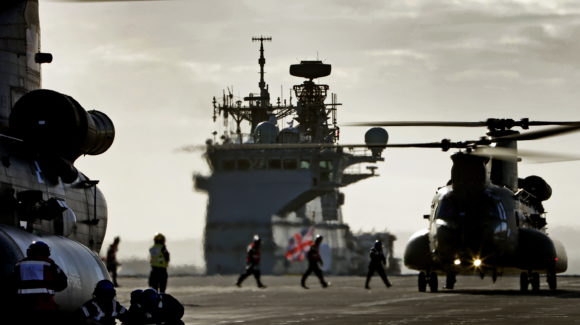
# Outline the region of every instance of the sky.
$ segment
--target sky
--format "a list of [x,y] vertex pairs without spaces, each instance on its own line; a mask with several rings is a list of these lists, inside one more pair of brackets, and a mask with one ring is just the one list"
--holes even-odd
[[[287,66],[305,59],[320,59],[332,65],[332,75],[319,80],[329,85],[342,104],[338,113],[339,123],[388,120],[446,120],[477,121],[489,118],[529,118],[533,120],[580,120],[580,4],[576,1],[538,1],[516,0],[456,1],[300,0],[290,1],[266,0],[159,1],[104,3],[40,2],[43,51],[54,54],[54,62],[43,66],[43,86],[74,96],[85,108],[103,111],[115,122],[116,138],[112,147],[101,156],[80,158],[75,165],[92,179],[98,179],[109,205],[109,224],[106,241],[118,235],[127,240],[146,240],[161,231],[170,239],[202,238],[207,195],[193,190],[192,174],[210,172],[201,154],[178,152],[183,145],[202,145],[214,130],[224,130],[212,122],[211,97],[221,95],[223,89],[233,86],[236,97],[258,91],[258,43],[251,43],[251,36],[271,36],[274,40],[265,44],[266,80],[274,98],[302,81],[289,75]],[[398,236],[398,255],[411,233],[427,226],[421,215],[428,213],[434,191],[449,180],[451,163],[448,154],[435,149],[392,149],[385,151],[385,162],[378,164],[380,176],[341,189],[347,195],[342,215],[353,230],[390,230]],[[580,218],[577,208],[580,161],[533,165],[524,160],[520,166],[520,176],[540,175],[552,185],[553,197],[545,203],[549,228],[580,232]],[[391,143],[475,139],[483,135],[484,129],[414,128],[388,128]],[[520,148],[580,154],[580,134],[576,134],[520,144]],[[342,127],[340,143],[362,143],[366,128]]]

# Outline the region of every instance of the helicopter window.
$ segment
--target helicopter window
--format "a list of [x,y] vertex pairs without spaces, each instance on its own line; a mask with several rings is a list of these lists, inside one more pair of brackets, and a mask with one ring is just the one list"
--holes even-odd
[[500,234],[505,233],[508,229],[507,222],[500,222],[496,227],[494,230],[494,234]]
[[297,161],[293,159],[284,159],[283,162],[283,168],[285,169],[294,170],[292,169],[297,169]]
[[269,169],[281,169],[282,165],[282,163],[280,159],[273,159],[268,161],[268,165]]
[[302,169],[309,169],[311,164],[310,160],[305,159],[301,159],[300,161],[300,165],[299,168]]
[[250,164],[249,160],[243,159],[241,159],[237,161],[237,166],[239,170],[248,170],[250,168]]
[[504,206],[503,203],[499,202],[497,204],[499,218],[503,221],[507,221],[507,214]]
[[235,170],[235,160],[224,160],[222,165],[224,170],[228,171]]
[[453,217],[455,213],[455,210],[451,200],[444,198],[438,203],[436,208],[435,217],[438,218],[447,219]]

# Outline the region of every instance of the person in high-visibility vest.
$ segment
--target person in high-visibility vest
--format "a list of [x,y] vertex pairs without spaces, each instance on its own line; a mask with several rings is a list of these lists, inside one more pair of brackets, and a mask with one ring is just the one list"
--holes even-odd
[[261,281],[260,262],[260,256],[261,238],[256,234],[251,244],[247,247],[246,263],[246,267],[245,272],[240,275],[236,283],[236,286],[241,287],[243,281],[250,275],[254,275],[257,284],[259,288],[267,288]]
[[138,289],[131,292],[131,305],[129,309],[129,320],[123,323],[128,325],[139,324],[154,324],[177,325],[184,325],[182,318],[184,314],[184,307],[177,299],[170,295],[165,293],[160,293],[150,288],[145,290]]
[[116,293],[114,283],[106,279],[97,282],[94,290],[92,299],[83,304],[78,313],[78,324],[103,325],[115,325],[117,319],[125,323],[128,319],[128,310],[115,299]]
[[155,289],[162,293],[164,293],[166,289],[168,277],[167,269],[170,259],[170,254],[166,247],[165,242],[165,236],[159,233],[154,236],[154,245],[149,249],[150,255],[150,260],[151,270],[148,283],[150,287]]
[[50,324],[58,317],[57,312],[59,308],[54,298],[56,292],[64,290],[68,286],[66,273],[50,258],[50,248],[44,241],[33,241],[29,246],[27,250],[27,257],[16,263],[14,270],[13,276],[17,297],[16,296],[17,316],[20,324]]

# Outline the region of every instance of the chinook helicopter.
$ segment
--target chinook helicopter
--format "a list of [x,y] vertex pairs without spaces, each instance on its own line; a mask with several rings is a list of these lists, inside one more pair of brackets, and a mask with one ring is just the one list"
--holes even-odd
[[[420,143],[388,146],[450,149],[457,148],[461,150],[451,156],[453,163],[449,184],[438,189],[432,202],[430,214],[423,217],[429,221],[428,228],[417,232],[411,236],[404,253],[404,263],[408,268],[420,271],[418,278],[418,290],[424,292],[428,286],[431,292],[438,292],[438,275],[446,275],[445,289],[454,289],[457,275],[465,274],[490,275],[494,283],[499,275],[520,274],[520,291],[527,291],[530,286],[534,292],[540,289],[540,274],[545,274],[549,288],[555,291],[557,287],[557,274],[567,270],[567,256],[563,245],[558,241],[549,237],[546,231],[547,222],[542,202],[550,198],[552,191],[547,182],[538,176],[518,177],[517,162],[526,153],[517,151],[517,141],[535,140],[580,130],[580,122],[549,122],[531,121],[527,118],[519,121],[508,119],[490,119],[480,122],[396,122],[358,123],[350,125],[480,127],[488,127],[487,136],[475,141],[452,142],[448,140],[432,143]],[[527,129],[531,126],[542,126],[559,125],[548,129],[520,133],[512,128]]]
[[0,6],[0,94],[0,296],[2,309],[10,305],[9,276],[13,271],[15,263],[26,255],[26,250],[32,241],[39,240],[46,242],[51,250],[51,258],[61,267],[68,277],[68,288],[56,294],[56,301],[64,312],[77,309],[84,302],[91,298],[94,286],[99,280],[108,279],[109,275],[98,254],[104,239],[107,223],[107,206],[104,196],[96,186],[100,181],[91,178],[76,169],[74,162],[82,155],[98,155],[104,153],[113,143],[115,132],[113,123],[106,114],[95,110],[86,111],[73,97],[51,90],[41,89],[41,65],[52,62],[52,54],[40,52],[39,0],[1,0]]

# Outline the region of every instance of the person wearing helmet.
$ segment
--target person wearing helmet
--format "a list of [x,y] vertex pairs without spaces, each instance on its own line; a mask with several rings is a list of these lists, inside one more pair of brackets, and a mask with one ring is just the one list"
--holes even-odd
[[106,258],[106,265],[112,279],[112,281],[115,287],[119,287],[117,280],[117,269],[120,264],[117,260],[116,253],[117,255],[118,248],[120,241],[120,237],[116,236],[112,244],[108,248]]
[[126,309],[115,299],[116,295],[115,285],[110,281],[105,279],[98,281],[93,292],[93,298],[82,305],[78,313],[78,323],[82,324],[101,325],[112,325],[116,324],[116,318],[123,322],[127,320],[128,313]]
[[368,271],[365,284],[365,289],[370,289],[369,284],[374,272],[377,272],[383,281],[387,288],[392,286],[386,275],[384,268],[386,264],[386,259],[383,250],[382,242],[380,240],[376,240],[374,244],[369,253],[370,258],[370,262],[368,267]]
[[68,284],[68,280],[66,275],[58,265],[49,257],[51,253],[48,245],[42,241],[33,241],[29,246],[26,253],[27,257],[16,263],[14,270],[13,277],[16,293],[16,304],[18,307],[17,316],[19,319],[19,323],[27,324],[40,323],[49,323],[57,317],[58,306],[54,300],[55,293],[64,290]]
[[258,288],[267,288],[260,280],[261,274],[259,265],[260,261],[260,256],[261,238],[257,235],[255,235],[253,240],[250,244],[247,249],[246,261],[246,265],[245,272],[240,275],[236,283],[236,286],[241,287],[242,282],[250,275],[254,275],[256,280]]
[[152,324],[181,325],[185,324],[181,320],[184,314],[184,307],[179,301],[169,294],[159,293],[154,288],[150,288],[145,290],[138,289],[131,292],[131,305],[129,309],[128,318],[124,323],[128,325],[137,324]]
[[150,255],[150,260],[151,270],[148,282],[149,286],[157,290],[162,293],[164,293],[166,289],[168,277],[167,269],[170,259],[170,254],[165,244],[165,236],[159,233],[154,236],[154,245],[149,249]]
[[319,252],[320,245],[323,239],[323,236],[317,234],[314,244],[312,245],[307,253],[308,267],[306,271],[303,275],[301,279],[301,286],[306,289],[310,289],[306,285],[306,278],[310,275],[313,271],[318,278],[323,288],[328,288],[328,283],[324,279],[321,267],[323,264],[323,262]]

